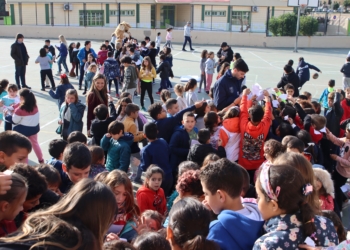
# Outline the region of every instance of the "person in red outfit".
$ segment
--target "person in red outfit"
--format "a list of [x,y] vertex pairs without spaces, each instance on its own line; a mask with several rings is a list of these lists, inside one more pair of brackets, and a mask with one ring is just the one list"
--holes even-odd
[[106,45],[104,44],[102,44],[100,48],[100,52],[99,50],[97,57],[97,61],[98,65],[102,66],[104,63],[104,62],[108,57],[108,52],[107,48],[108,49]]
[[316,180],[315,184],[317,193],[318,193],[319,198],[320,202],[320,209],[323,210],[329,210],[333,211],[334,209],[334,200],[333,202],[334,196],[334,185],[331,176],[328,172],[328,171],[318,168],[314,168],[313,170],[315,175]]
[[161,185],[164,174],[164,171],[159,167],[155,165],[151,165],[147,170],[145,174],[146,178],[143,186],[138,189],[136,196],[138,205],[141,213],[142,213],[146,210],[154,210],[158,212],[163,215],[165,215],[166,209],[166,198],[164,192],[164,190],[160,187]]
[[[350,88],[346,88],[345,93],[346,94],[344,99],[341,101],[341,105],[343,109],[343,115],[341,119],[341,122],[350,118]],[[342,129],[340,129],[340,137],[343,137],[345,131]]]

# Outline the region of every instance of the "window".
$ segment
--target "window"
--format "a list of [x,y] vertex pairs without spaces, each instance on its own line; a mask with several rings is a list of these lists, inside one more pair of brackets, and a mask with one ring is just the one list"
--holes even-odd
[[250,25],[250,18],[251,12],[247,11],[232,11],[232,25],[240,25],[241,27],[242,23],[244,25]]
[[[120,13],[121,11],[121,16],[135,16],[135,10],[121,10]],[[117,16],[119,15],[119,11],[117,10],[110,10],[110,16]]]
[[118,16],[119,14],[118,10],[110,10],[110,16]]
[[205,16],[212,16],[225,17],[226,15],[226,11],[205,11]]
[[[79,13],[79,22],[80,26],[103,26],[104,24],[104,11],[102,10],[85,10],[87,11],[80,10]],[[85,11],[85,15],[84,13]]]

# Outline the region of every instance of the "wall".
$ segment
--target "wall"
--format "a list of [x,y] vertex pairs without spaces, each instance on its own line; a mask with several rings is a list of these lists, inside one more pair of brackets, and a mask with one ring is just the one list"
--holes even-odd
[[151,28],[151,5],[149,4],[140,4],[140,23],[138,25],[139,28]]
[[[294,47],[295,39],[294,37],[267,37],[262,33],[245,33],[225,32],[203,31],[192,31],[193,42],[194,46],[197,44],[203,44],[218,45],[225,41],[229,44],[237,46],[258,47],[281,47],[290,48]],[[4,25],[0,27],[0,37],[14,37],[16,33],[23,33],[25,37],[32,38],[55,38],[59,34],[64,34],[68,40],[71,39],[77,39],[82,40],[87,39],[94,40],[98,39],[103,40],[109,38],[111,33],[114,31],[114,28],[98,27],[91,27],[87,28],[83,27],[59,27],[43,26],[39,28],[36,26],[24,26],[16,25],[8,26]],[[344,36],[316,36],[312,37],[299,37],[299,48],[348,48],[350,41],[350,37]],[[134,28],[130,30],[133,36],[140,39],[144,37],[145,32],[149,32],[151,38],[156,37],[157,32],[161,32],[164,38],[167,31],[158,29],[147,30],[143,29],[136,29]],[[173,30],[174,43],[183,43],[183,30]]]
[[192,21],[190,20],[191,16],[191,5],[175,5],[175,26],[178,27],[183,27],[188,21]]

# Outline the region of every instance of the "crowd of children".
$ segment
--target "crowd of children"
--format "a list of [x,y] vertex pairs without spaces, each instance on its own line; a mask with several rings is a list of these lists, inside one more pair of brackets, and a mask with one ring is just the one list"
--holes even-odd
[[[61,83],[56,87],[53,82],[49,95],[58,100],[59,114],[59,126],[56,132],[63,138],[49,142],[49,154],[53,157],[45,164],[38,140],[39,126],[39,109],[31,89],[21,89],[5,80],[0,81],[0,108],[6,131],[0,135],[0,249],[112,249],[165,250],[294,249],[350,249],[350,244],[346,239],[346,230],[341,222],[343,204],[348,200],[343,190],[350,175],[350,87],[344,85],[344,89],[335,89],[335,83],[332,79],[318,101],[313,101],[311,93],[301,91],[300,79],[294,70],[292,60],[285,65],[281,82],[266,89],[246,86],[245,74],[250,70],[239,53],[234,53],[227,43],[223,43],[216,63],[214,52],[204,50],[201,55],[200,66],[201,80],[198,87],[196,79],[189,79],[185,85],[176,84],[173,89],[169,79],[172,75],[171,31],[169,27],[164,48],[160,51],[162,34],[158,33],[154,43],[148,36],[140,44],[134,38],[124,39],[123,44],[115,43],[115,36],[103,43],[97,55],[88,40],[80,50],[77,43],[68,47],[72,70],[60,76]],[[41,67],[41,87],[45,90],[45,78],[53,79],[50,64],[56,60],[47,43],[37,60]],[[80,69],[80,90],[85,79],[86,106],[79,99],[78,92],[69,81],[68,77],[78,77],[76,68]],[[152,86],[158,73],[162,82],[158,92],[163,103],[153,101]],[[28,155],[33,149],[40,163],[36,166],[28,166]],[[63,51],[66,45],[65,37],[61,36],[60,54],[62,63],[66,69]],[[197,94],[201,92],[203,82],[208,99],[199,101]],[[83,134],[83,118],[87,106],[87,135]],[[112,83],[115,82],[117,104],[110,95]],[[147,91],[151,104],[146,111],[144,100]],[[134,96],[141,94],[140,107],[134,103]],[[217,67],[219,75],[217,80],[212,80]],[[134,184],[143,184],[136,192]],[[152,120],[147,119],[142,111],[148,113]],[[347,79],[345,64],[342,71]],[[159,66],[155,61],[159,52]],[[321,116],[321,105],[325,114]]]

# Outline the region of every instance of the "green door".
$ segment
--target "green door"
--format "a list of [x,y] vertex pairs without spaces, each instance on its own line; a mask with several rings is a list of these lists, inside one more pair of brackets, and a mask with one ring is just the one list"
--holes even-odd
[[151,27],[152,29],[156,28],[156,5],[154,4],[152,5],[151,6]]
[[174,27],[175,25],[175,6],[170,6],[166,5],[168,6],[163,6],[161,9],[161,28],[164,29],[170,26]]

